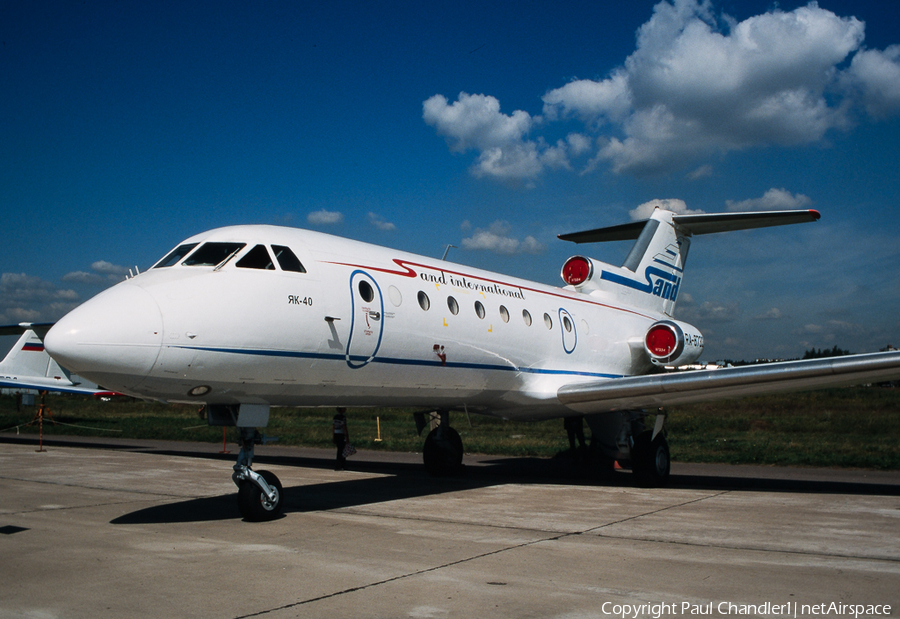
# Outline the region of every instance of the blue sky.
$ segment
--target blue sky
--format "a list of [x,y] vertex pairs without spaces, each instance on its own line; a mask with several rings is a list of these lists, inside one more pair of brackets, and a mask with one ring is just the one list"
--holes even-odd
[[628,222],[656,199],[675,209],[710,212],[772,208],[816,208],[823,220],[796,227],[698,237],[693,242],[677,314],[706,334],[707,358],[797,357],[810,347],[871,351],[900,342],[897,205],[900,189],[900,9],[894,1],[763,2],[751,0],[648,2],[295,3],[272,0],[137,3],[84,1],[0,3],[0,210],[4,217],[0,271],[0,324],[53,320],[125,275],[130,266],[147,267],[183,238],[209,228],[239,223],[273,223],[314,229],[437,257],[452,243],[450,260],[557,285],[563,260],[578,252],[618,264],[629,248],[623,244],[579,246],[556,240],[557,233]]

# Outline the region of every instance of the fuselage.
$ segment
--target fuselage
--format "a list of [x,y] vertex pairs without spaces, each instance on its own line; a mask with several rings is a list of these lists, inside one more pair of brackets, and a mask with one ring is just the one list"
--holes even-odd
[[48,352],[65,367],[112,390],[144,398],[178,402],[288,406],[408,406],[466,410],[517,418],[555,417],[568,412],[556,397],[559,386],[644,373],[649,369],[641,338],[651,324],[667,316],[627,306],[613,296],[555,287],[316,232],[270,225],[222,227],[187,239],[154,267],[97,295],[60,320],[44,339]]

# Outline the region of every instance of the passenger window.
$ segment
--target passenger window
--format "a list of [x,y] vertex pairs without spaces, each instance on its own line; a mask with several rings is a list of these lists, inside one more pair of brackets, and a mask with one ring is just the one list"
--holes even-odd
[[530,314],[527,310],[523,310],[522,313],[523,320],[527,327],[532,325],[532,318]]
[[475,311],[478,316],[480,319],[484,319],[485,315],[485,309],[483,305],[480,301],[476,301],[475,304]]
[[563,316],[563,325],[566,331],[571,333],[573,329],[573,326],[568,316]]
[[307,272],[292,250],[286,246],[272,245],[275,256],[282,270],[292,272],[306,273]]
[[163,268],[172,266],[176,264],[198,245],[198,243],[190,243],[181,245],[172,251],[156,264],[153,268]]
[[420,291],[417,296],[418,302],[421,308],[426,311],[430,308],[430,301],[426,293]]
[[246,243],[228,242],[208,242],[203,245],[186,259],[183,264],[187,266],[217,266],[229,259],[244,247]]
[[500,314],[503,321],[503,322],[508,323],[510,318],[509,313],[506,307],[502,305],[500,307]]
[[551,317],[546,312],[543,317],[545,325],[548,329],[548,330],[552,329],[553,323]]
[[235,265],[240,268],[245,268],[265,270],[276,270],[267,249],[264,245],[257,245],[252,249],[242,258]]
[[459,306],[457,302],[454,297],[450,296],[448,299],[448,307],[450,311],[453,315],[457,315],[459,311]]

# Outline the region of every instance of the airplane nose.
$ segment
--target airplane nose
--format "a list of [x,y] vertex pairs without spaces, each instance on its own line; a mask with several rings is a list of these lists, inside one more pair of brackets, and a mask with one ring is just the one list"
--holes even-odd
[[159,353],[162,340],[163,324],[159,306],[148,292],[131,282],[124,282],[105,291],[76,308],[56,323],[44,337],[45,350],[64,368],[110,389],[127,390],[141,382],[153,368]]

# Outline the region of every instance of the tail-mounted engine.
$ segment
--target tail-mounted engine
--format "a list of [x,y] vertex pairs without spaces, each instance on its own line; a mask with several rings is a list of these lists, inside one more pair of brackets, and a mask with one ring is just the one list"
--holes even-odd
[[670,320],[663,320],[655,323],[649,328],[644,338],[644,347],[653,364],[664,366],[679,366],[689,364],[698,360],[703,351],[703,338],[697,329],[688,324]]
[[568,284],[575,287],[579,287],[590,281],[594,273],[594,267],[591,259],[581,256],[573,256],[566,261],[561,271],[561,278]]

